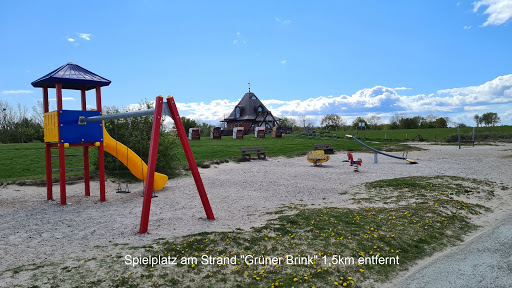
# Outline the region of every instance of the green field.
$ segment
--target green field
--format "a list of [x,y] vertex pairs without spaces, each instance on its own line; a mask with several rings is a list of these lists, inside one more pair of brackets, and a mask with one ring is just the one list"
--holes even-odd
[[[45,151],[43,143],[27,143],[25,144],[4,144],[0,145],[0,182],[8,181],[29,180],[45,180]],[[83,157],[66,157],[66,165],[68,168],[75,167],[83,167]],[[66,174],[71,177],[83,176],[83,171],[79,170],[69,170]],[[81,154],[83,150],[82,148],[67,148],[65,154]],[[58,157],[52,157],[52,168],[58,168]],[[53,174],[54,181],[58,181],[59,171],[54,171]],[[52,154],[57,155],[59,150],[52,148]],[[95,173],[91,168],[91,173]]]
[[[446,141],[450,138],[457,135],[457,128],[443,128],[441,129],[407,129],[385,130],[372,130],[356,131],[352,130],[336,131],[331,131],[331,135],[337,134],[338,137],[348,134],[353,135],[361,139],[376,140],[390,140],[405,141],[412,140],[416,135],[420,134],[425,141]],[[493,141],[498,140],[512,140],[512,126],[499,126],[495,127],[480,127],[476,128],[476,141],[485,141],[489,140]],[[473,127],[466,127],[464,128],[460,128],[460,134],[468,140],[471,136]],[[456,141],[456,137],[450,140]]]
[[[256,138],[252,135],[246,135],[241,141],[225,135],[221,140],[215,140],[203,137],[200,141],[189,141],[196,160],[200,166],[207,167],[209,162],[237,161],[241,160],[240,147],[253,146],[263,146],[269,157],[282,156],[289,157],[303,155],[313,149],[314,144],[329,143],[338,151],[365,151],[362,146],[344,137],[345,134],[351,134],[366,142],[371,146],[387,152],[411,150],[410,146],[400,144],[400,142],[410,140],[420,133],[425,141],[443,141],[452,136],[452,141],[457,132],[456,128],[447,128],[443,129],[376,130],[357,131],[334,131],[330,133],[319,133],[315,136],[309,135],[302,136],[297,132],[291,135],[286,135],[282,138],[273,138],[268,135],[263,139]],[[0,182],[28,180],[45,180],[45,171],[44,148],[43,143],[30,143],[26,144],[0,144]],[[498,127],[482,127],[476,129],[476,142],[498,140],[512,141],[512,126],[500,126]],[[67,157],[66,162],[66,167],[83,167],[82,157]],[[178,166],[186,167],[186,158],[180,148]],[[82,154],[82,148],[67,148],[65,154]],[[82,176],[84,171],[78,170],[66,172],[70,178]],[[472,128],[461,128],[461,132],[469,140]],[[58,168],[58,158],[52,158],[52,168]],[[53,173],[54,181],[58,180],[58,171]],[[98,173],[91,168],[91,173],[93,177]],[[91,148],[91,160],[96,149]],[[57,154],[57,149],[52,149],[52,154]]]
[[[252,135],[247,135],[241,140],[236,140],[231,137],[224,137],[220,140],[213,140],[209,138],[204,138],[199,141],[190,141],[195,158],[199,165],[204,165],[208,162],[218,160],[227,161],[241,161],[241,154],[240,147],[253,146],[263,146],[269,157],[278,156],[294,156],[304,154],[309,151],[313,150],[314,144],[329,142],[338,150],[352,150],[361,149],[360,145],[352,141],[345,139],[338,140],[288,136],[281,138],[267,137],[263,139],[256,138]],[[43,143],[28,143],[26,144],[0,144],[0,182],[27,180],[45,180],[45,160]],[[66,157],[66,167],[83,167],[82,157]],[[65,174],[71,178],[83,176],[83,170],[70,170]],[[185,166],[187,162],[184,153],[179,147],[179,161],[176,165]],[[82,148],[66,148],[66,154],[82,154]],[[377,147],[393,144],[395,148],[400,147],[399,143],[388,142],[371,144]],[[58,168],[58,157],[53,157],[52,162],[52,168]],[[54,171],[53,175],[54,181],[58,180],[58,171]],[[92,176],[97,175],[92,166],[90,171]],[[97,155],[91,147],[90,157]],[[57,149],[51,149],[54,156],[58,153]]]

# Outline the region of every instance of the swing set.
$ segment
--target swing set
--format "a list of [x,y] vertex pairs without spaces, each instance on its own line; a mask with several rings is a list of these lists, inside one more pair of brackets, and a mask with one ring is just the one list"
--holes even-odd
[[[167,97],[165,105],[163,96],[156,97],[154,109],[136,111],[105,115],[101,111],[101,87],[108,85],[112,82],[73,63],[68,63],[31,83],[33,87],[43,88],[44,129],[46,168],[47,200],[53,200],[53,194],[52,171],[59,170],[60,199],[61,205],[66,205],[66,170],[84,169],[85,196],[90,196],[89,162],[88,147],[98,148],[100,202],[106,201],[105,188],[104,151],[108,152],[117,158],[128,167],[133,175],[142,180],[145,184],[139,233],[146,233],[148,229],[152,192],[163,189],[169,177],[155,171],[162,116],[167,115],[173,119],[205,212],[208,220],[215,219],[200,175],[173,97]],[[140,117],[153,114],[153,121],[148,161],[147,165],[131,150],[111,137],[105,129],[103,120]],[[81,110],[63,110],[62,103],[62,89],[81,90]],[[65,149],[69,147],[83,147],[84,167],[66,168],[65,159]],[[86,91],[96,89],[96,111],[86,111]],[[56,88],[57,111],[49,112],[48,88]],[[51,156],[59,156],[59,169],[52,169]],[[58,155],[52,155],[51,148],[58,148]],[[119,182],[118,191],[122,190]]]

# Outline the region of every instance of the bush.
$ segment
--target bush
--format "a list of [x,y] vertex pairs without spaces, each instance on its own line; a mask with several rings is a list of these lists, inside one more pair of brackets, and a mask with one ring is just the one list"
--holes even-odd
[[[135,118],[111,120],[105,121],[105,127],[108,133],[115,139],[129,148],[134,152],[147,164],[148,160],[153,120],[153,116],[144,116],[139,118]],[[171,178],[180,175],[180,162],[177,153],[181,147],[179,139],[163,130],[163,124],[161,127],[158,152],[156,167],[156,172],[164,174]],[[125,165],[116,158],[108,153],[105,153],[105,168],[106,174],[112,177],[118,177],[132,179],[136,179]],[[107,107],[104,112],[108,114],[120,113],[116,107]],[[98,169],[98,163],[97,150],[93,148],[92,152],[97,156],[92,158],[92,164]],[[147,108],[152,108],[146,101],[143,105]]]
[[[475,142],[484,141],[491,141],[489,142],[495,141],[512,142],[512,134],[504,132],[477,132],[475,136]],[[447,136],[444,140],[444,142],[454,142],[458,143],[458,135],[456,134],[452,134]],[[461,140],[462,142],[467,141],[471,141],[472,139],[472,134],[471,132],[469,133],[461,133]]]

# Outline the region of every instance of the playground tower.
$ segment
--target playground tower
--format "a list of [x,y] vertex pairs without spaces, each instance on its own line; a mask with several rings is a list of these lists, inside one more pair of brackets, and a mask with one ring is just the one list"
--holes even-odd
[[[105,181],[104,158],[104,150],[102,122],[81,123],[76,119],[102,115],[101,94],[101,87],[110,85],[111,81],[100,76],[76,64],[70,62],[60,67],[31,83],[33,87],[43,88],[44,134],[46,169],[47,200],[53,200],[53,188],[52,171],[59,171],[60,199],[62,205],[66,205],[66,170],[84,169],[85,196],[90,196],[89,157],[89,147],[98,147],[99,167],[100,201],[105,201]],[[63,110],[63,89],[81,90],[81,110]],[[82,155],[65,154],[65,147],[83,147],[83,167],[72,167],[66,168],[66,157]],[[96,93],[96,111],[86,111],[86,92],[93,89]],[[55,88],[56,94],[57,110],[49,111],[48,88]],[[58,157],[59,169],[52,169],[52,157]],[[52,148],[58,148],[58,155],[51,155]]]

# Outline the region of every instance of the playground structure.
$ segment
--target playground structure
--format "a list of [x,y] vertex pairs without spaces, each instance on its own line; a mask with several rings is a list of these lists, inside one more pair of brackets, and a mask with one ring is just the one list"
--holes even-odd
[[329,155],[326,155],[324,151],[325,150],[313,150],[315,151],[308,152],[307,157],[308,162],[313,163],[315,166],[326,162],[330,159]]
[[[144,181],[145,185],[139,233],[146,233],[148,229],[151,202],[153,190],[159,190],[163,189],[168,179],[166,175],[155,173],[156,163],[162,116],[167,115],[173,119],[192,174],[202,202],[208,220],[215,219],[182,123],[173,97],[169,96],[165,106],[161,96],[156,97],[155,108],[145,110],[107,115],[103,115],[101,103],[101,87],[107,86],[112,82],[73,63],[69,63],[62,66],[33,82],[31,86],[43,89],[44,131],[46,168],[47,200],[53,200],[53,194],[52,171],[59,171],[60,199],[61,205],[66,205],[66,170],[84,169],[84,176],[85,196],[90,196],[89,155],[89,147],[98,148],[98,154],[100,197],[101,202],[106,201],[105,184],[104,151],[108,152],[125,164],[136,177]],[[153,114],[153,123],[148,161],[147,166],[141,158],[124,145],[113,139],[104,128],[103,120],[144,116]],[[81,110],[63,110],[62,100],[62,89],[81,90]],[[83,147],[84,167],[78,167],[66,168],[65,158],[72,155],[66,155],[64,150],[68,147]],[[86,111],[86,91],[93,89],[96,93],[96,111]],[[56,88],[57,111],[49,112],[48,88]],[[59,157],[59,169],[52,169],[51,157]],[[51,148],[58,148],[58,155],[52,155]]]
[[380,154],[389,157],[407,161],[411,164],[417,164],[417,162],[407,157],[406,153],[404,153],[402,157],[389,154],[375,149],[369,146],[362,142],[352,135],[345,135],[345,136],[354,140],[361,145],[370,150],[374,152],[374,162],[377,163],[377,154]]
[[353,166],[354,170],[354,172],[358,172],[359,170],[359,166],[363,165],[362,164],[362,160],[363,159],[359,158],[356,160],[353,159],[353,157],[352,153],[348,152],[347,151],[348,160],[350,164],[350,166]]

